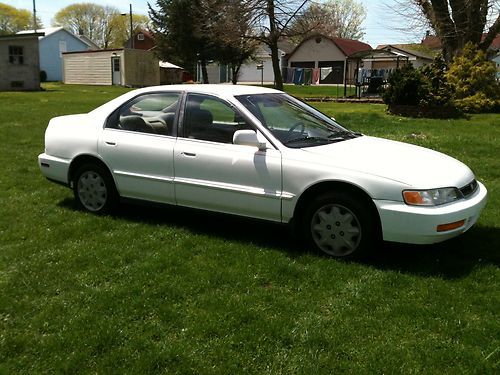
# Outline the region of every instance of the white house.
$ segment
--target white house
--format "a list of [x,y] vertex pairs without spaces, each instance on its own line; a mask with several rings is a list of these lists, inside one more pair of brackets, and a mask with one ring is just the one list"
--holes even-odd
[[[398,44],[394,45],[381,45],[377,47],[377,50],[381,50],[385,51],[390,52],[410,63],[416,68],[427,65],[432,63],[434,57],[428,54],[411,48],[411,45],[401,45]],[[394,58],[389,58],[383,62],[382,60],[375,62],[372,67],[373,69],[384,68],[396,68],[396,62]]]
[[[238,79],[238,83],[259,83],[274,84],[274,74],[271,57],[271,51],[267,45],[261,45],[258,49],[253,59],[248,60],[241,66]],[[207,65],[207,70],[209,83],[218,83],[231,82],[231,74],[227,66],[215,62]],[[286,66],[286,59],[287,47],[286,43],[279,43],[279,47],[282,47],[278,50],[280,65],[281,69]],[[197,80],[202,81],[200,67],[197,68]]]

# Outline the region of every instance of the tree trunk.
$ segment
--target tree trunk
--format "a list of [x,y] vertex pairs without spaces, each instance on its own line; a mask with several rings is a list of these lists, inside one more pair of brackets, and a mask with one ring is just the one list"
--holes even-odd
[[205,59],[201,59],[200,63],[201,67],[202,75],[202,82],[203,84],[207,84],[209,83],[208,76],[206,60]]
[[281,74],[281,70],[279,57],[278,44],[279,32],[276,24],[277,22],[275,14],[275,7],[274,0],[267,0],[267,11],[269,19],[269,26],[270,30],[268,38],[268,45],[271,51],[271,56],[274,76],[275,78],[275,88],[279,90],[283,90],[283,80]]
[[232,71],[232,78],[231,80],[233,85],[236,85],[238,81],[240,69],[242,65],[240,62],[239,64],[232,66],[231,73]]
[[487,21],[488,7],[492,3],[488,0],[414,0],[420,7],[425,17],[430,23],[438,36],[441,40],[444,59],[449,62],[462,51],[463,48],[469,41],[486,51],[500,30],[500,15],[490,28],[485,39],[481,41],[485,26]]
[[273,70],[274,75],[275,79],[275,83],[274,85],[277,90],[283,90],[283,82],[280,63],[278,46],[277,44],[277,40],[275,41],[271,41],[270,45],[269,46],[271,50],[271,54]]

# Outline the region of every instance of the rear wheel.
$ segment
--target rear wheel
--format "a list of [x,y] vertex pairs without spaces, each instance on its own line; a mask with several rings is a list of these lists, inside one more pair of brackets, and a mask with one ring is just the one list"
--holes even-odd
[[378,221],[373,217],[364,200],[346,192],[340,191],[321,195],[314,200],[306,210],[303,222],[303,229],[305,237],[311,246],[333,257],[342,258],[356,258],[364,254],[377,245],[379,237]]
[[80,207],[88,211],[99,214],[110,212],[115,205],[118,197],[114,183],[108,171],[104,168],[98,165],[90,164],[84,164],[77,171],[73,182],[75,199],[76,199]]

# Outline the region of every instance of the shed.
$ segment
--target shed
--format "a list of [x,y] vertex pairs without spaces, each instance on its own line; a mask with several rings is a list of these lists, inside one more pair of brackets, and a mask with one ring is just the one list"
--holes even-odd
[[141,50],[137,49],[112,49],[108,50],[63,53],[63,82],[69,84],[119,85],[131,87],[140,87],[156,85],[160,85],[160,69],[159,60],[152,51]]
[[[62,55],[64,52],[85,51],[93,49],[98,49],[98,46],[96,45],[87,38],[80,37],[67,30],[62,27],[52,27],[37,30],[45,35],[39,36],[39,52],[40,70],[45,71],[48,81],[62,81]],[[17,32],[20,34],[28,34],[33,32],[33,30]]]
[[37,33],[26,34],[4,35],[0,36],[0,66],[0,91],[15,90],[40,90],[39,42],[38,38],[43,34]]

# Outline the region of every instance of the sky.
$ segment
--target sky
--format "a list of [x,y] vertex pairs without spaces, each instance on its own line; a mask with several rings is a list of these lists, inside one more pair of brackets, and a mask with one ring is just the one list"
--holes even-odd
[[[383,44],[391,44],[415,42],[419,42],[424,36],[419,33],[405,33],[401,32],[401,20],[390,10],[396,0],[360,0],[367,11],[367,16],[363,25],[365,33],[363,41],[369,44],[374,48],[378,45]],[[133,13],[148,15],[148,0],[133,0],[124,1],[112,0],[36,0],[36,5],[37,15],[42,21],[45,27],[50,27],[52,19],[57,11],[68,5],[80,2],[93,2],[103,5],[109,5],[118,8],[121,12],[125,13],[129,12],[129,4],[132,4]],[[19,8],[27,9],[31,11],[33,8],[33,0],[0,0],[0,2]],[[155,0],[149,0],[153,6],[156,2]]]

